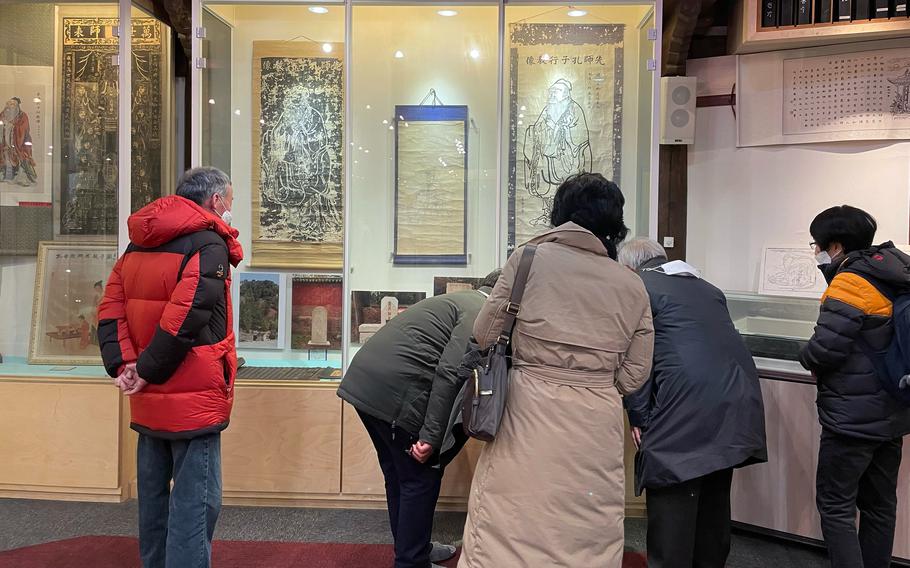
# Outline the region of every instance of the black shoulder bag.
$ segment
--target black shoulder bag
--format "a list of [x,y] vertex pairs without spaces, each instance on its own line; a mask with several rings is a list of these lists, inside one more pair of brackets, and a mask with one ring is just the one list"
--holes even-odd
[[508,393],[511,358],[510,344],[517,316],[520,312],[521,304],[530,269],[536,250],[536,245],[527,245],[523,251],[509,301],[506,306],[502,330],[496,342],[478,355],[476,352],[466,354],[465,359],[474,361],[471,376],[466,383],[462,409],[464,431],[468,435],[483,441],[492,441],[499,430]]

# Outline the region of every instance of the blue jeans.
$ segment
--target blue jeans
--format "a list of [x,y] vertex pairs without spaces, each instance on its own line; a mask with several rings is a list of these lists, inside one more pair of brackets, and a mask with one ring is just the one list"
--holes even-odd
[[[171,440],[156,438],[140,434],[137,454],[138,472],[140,556],[144,568],[207,568],[211,566],[211,547],[215,526],[221,509],[222,493],[220,432],[184,440]],[[173,478],[172,491],[169,484]]]

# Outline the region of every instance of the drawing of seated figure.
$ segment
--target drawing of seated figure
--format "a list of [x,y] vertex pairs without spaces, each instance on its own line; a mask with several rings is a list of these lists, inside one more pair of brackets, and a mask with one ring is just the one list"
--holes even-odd
[[559,79],[550,86],[547,93],[548,102],[536,121],[526,131],[523,151],[525,160],[526,178],[526,189],[531,196],[541,198],[543,202],[543,210],[540,216],[530,221],[532,226],[548,226],[553,202],[552,194],[565,179],[574,174],[590,171],[593,161],[589,135],[584,109],[571,97],[572,85],[567,79]]
[[304,87],[299,86],[291,89],[284,99],[279,117],[271,128],[263,132],[263,181],[262,190],[265,196],[280,205],[301,210],[307,214],[290,216],[287,221],[293,225],[295,236],[303,240],[321,241],[327,233],[337,232],[341,225],[341,218],[337,201],[337,188],[332,186],[332,160],[329,136],[323,115],[311,105],[310,97]]
[[816,265],[812,259],[802,255],[791,253],[787,253],[782,256],[780,269],[770,275],[769,280],[772,284],[789,289],[810,289],[815,286],[818,269]]

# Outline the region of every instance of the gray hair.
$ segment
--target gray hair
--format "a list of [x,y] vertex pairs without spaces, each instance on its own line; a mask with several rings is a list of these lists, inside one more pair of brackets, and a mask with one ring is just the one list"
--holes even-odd
[[214,194],[218,194],[224,197],[231,180],[224,172],[217,168],[208,166],[204,166],[187,170],[179,179],[176,191],[176,195],[186,198],[204,207]]
[[657,258],[666,258],[666,251],[659,243],[651,239],[644,237],[637,237],[624,244],[618,251],[618,260],[622,265],[632,269],[637,270],[648,261]]

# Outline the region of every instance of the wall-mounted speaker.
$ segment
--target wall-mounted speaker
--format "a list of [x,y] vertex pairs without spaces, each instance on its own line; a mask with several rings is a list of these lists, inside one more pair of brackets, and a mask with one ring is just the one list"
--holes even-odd
[[696,85],[697,81],[695,77],[661,77],[660,117],[661,124],[660,137],[660,144],[694,144],[695,136]]

